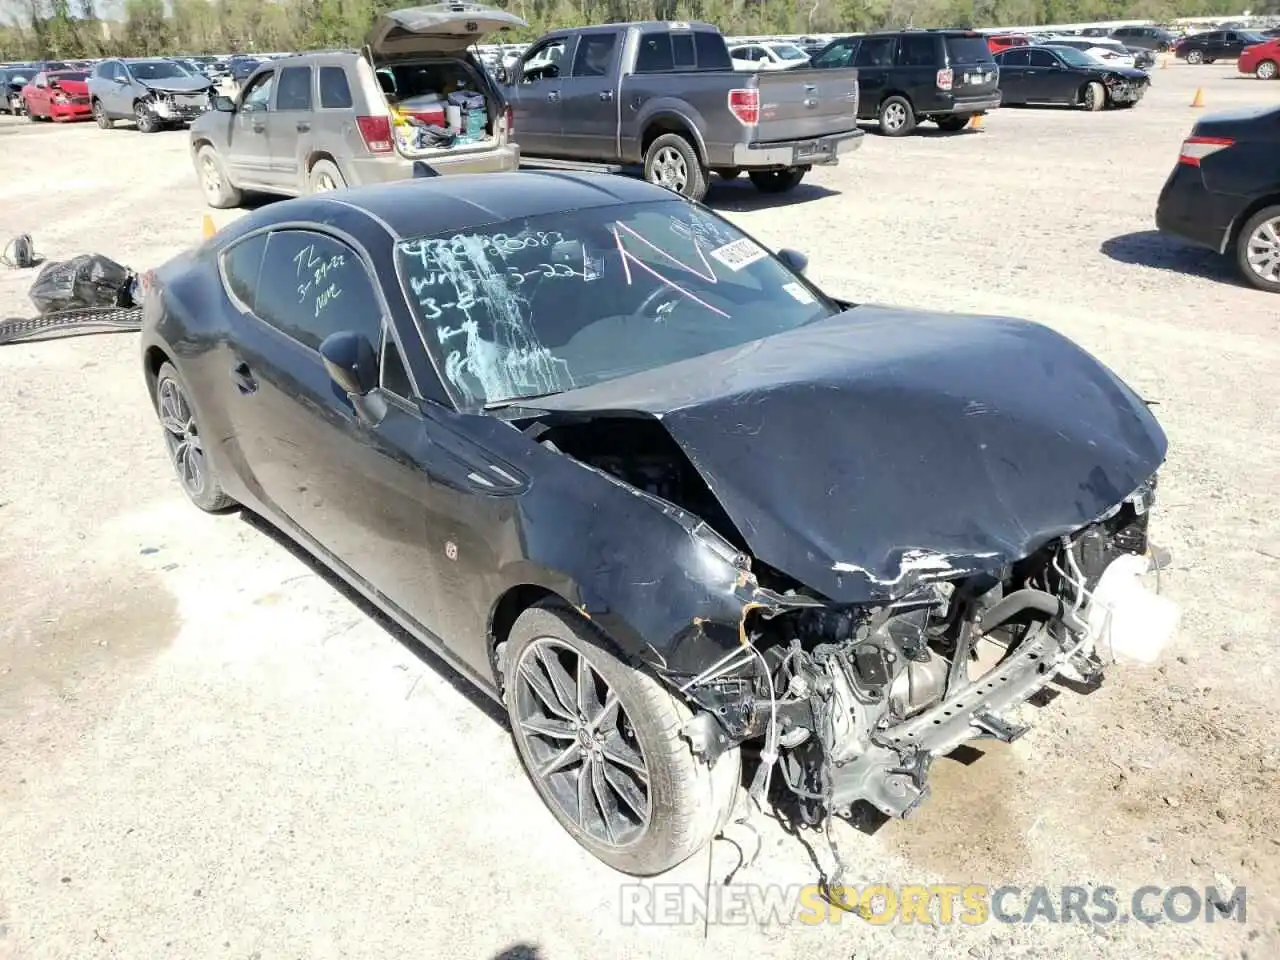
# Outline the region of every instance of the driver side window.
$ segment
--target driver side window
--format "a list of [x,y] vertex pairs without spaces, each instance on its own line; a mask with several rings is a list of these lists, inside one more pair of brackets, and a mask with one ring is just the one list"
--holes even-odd
[[530,84],[541,80],[554,79],[560,76],[562,63],[566,53],[566,42],[562,39],[553,39],[542,46],[534,49],[522,64],[520,82],[524,84]]
[[268,110],[274,86],[275,73],[268,72],[253,79],[245,91],[241,101],[241,108],[246,111],[263,111]]
[[1052,53],[1042,50],[1032,50],[1027,53],[1031,67],[1052,68],[1058,64],[1058,60]]
[[817,58],[814,65],[823,68],[840,68],[849,66],[853,59],[856,44],[850,43],[844,43],[828,49]]

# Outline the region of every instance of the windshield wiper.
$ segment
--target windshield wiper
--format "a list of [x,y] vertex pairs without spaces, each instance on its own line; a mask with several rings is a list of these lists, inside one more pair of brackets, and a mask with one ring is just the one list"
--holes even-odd
[[483,409],[487,411],[517,405],[521,405],[527,401],[542,399],[548,397],[557,395],[563,392],[561,389],[541,393],[510,398],[502,400],[489,402],[484,405]]

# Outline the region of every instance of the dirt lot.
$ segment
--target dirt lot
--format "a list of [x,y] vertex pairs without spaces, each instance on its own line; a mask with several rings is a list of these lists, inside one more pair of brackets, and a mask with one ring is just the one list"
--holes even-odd
[[[808,250],[815,279],[849,298],[1037,318],[1077,339],[1153,400],[1172,441],[1153,536],[1174,555],[1162,586],[1185,607],[1183,632],[1164,666],[1117,673],[1093,696],[1063,695],[1039,711],[1031,734],[970,764],[939,762],[932,801],[914,818],[866,835],[842,824],[836,833],[857,882],[1111,885],[1126,899],[1139,885],[1247,886],[1248,923],[875,926],[852,917],[831,925],[722,925],[624,926],[624,880],[590,859],[560,830],[524,778],[499,715],[253,521],[207,517],[188,505],[172,477],[143,387],[132,334],[0,348],[0,957],[159,958],[620,957],[1272,957],[1280,955],[1280,747],[1274,713],[1280,609],[1280,427],[1273,390],[1280,372],[1280,299],[1237,285],[1228,264],[1153,235],[1154,199],[1197,112],[1187,106],[1201,84],[1210,110],[1274,101],[1280,86],[1239,79],[1223,64],[1156,71],[1153,93],[1134,110],[1093,115],[1059,110],[1000,110],[979,133],[868,139],[862,152],[838,169],[816,172],[787,204],[765,204],[747,184],[716,187],[709,201],[769,243]],[[58,128],[0,119],[0,238],[27,231],[52,260],[94,250],[139,268],[153,265],[199,239],[203,207],[182,134]],[[808,883],[815,873],[804,843],[757,815],[764,851],[734,883]],[[0,269],[0,317],[29,314],[29,275]],[[661,881],[703,889],[709,862],[700,856]],[[721,842],[711,865],[723,877],[735,858]]]

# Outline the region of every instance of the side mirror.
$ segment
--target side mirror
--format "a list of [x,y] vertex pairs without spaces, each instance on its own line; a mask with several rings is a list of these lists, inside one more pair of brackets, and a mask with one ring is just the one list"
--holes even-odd
[[382,398],[373,392],[378,385],[378,359],[374,348],[365,336],[349,331],[340,331],[330,335],[320,344],[319,349],[326,371],[334,383],[350,400],[361,418],[372,423],[379,423],[386,414],[386,406]]
[[212,107],[214,111],[221,112],[231,113],[235,112],[235,102],[230,98],[223,95],[215,95],[212,99]]
[[777,258],[794,272],[802,275],[808,267],[808,257],[803,253],[789,248],[785,248],[777,251]]

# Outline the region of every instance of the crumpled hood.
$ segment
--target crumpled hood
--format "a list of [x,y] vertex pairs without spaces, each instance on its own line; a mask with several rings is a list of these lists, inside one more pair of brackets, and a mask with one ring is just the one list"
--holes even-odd
[[861,306],[809,326],[702,357],[539,400],[537,406],[548,411],[649,414],[660,419],[720,501],[755,556],[835,601],[858,602],[898,595],[918,579],[995,569],[1097,519],[1147,481],[1166,457],[1167,438],[1143,401],[1095,358],[1049,328],[1025,321]]
[[209,90],[212,84],[209,79],[201,77],[175,77],[151,80],[137,80],[138,83],[156,92],[185,94],[200,93]]

